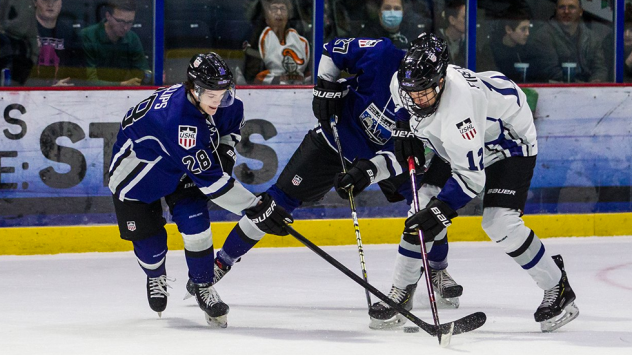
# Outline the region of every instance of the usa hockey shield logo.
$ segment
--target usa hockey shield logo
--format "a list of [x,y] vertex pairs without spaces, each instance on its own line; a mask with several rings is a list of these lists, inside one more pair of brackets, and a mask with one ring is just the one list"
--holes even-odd
[[297,175],[296,174],[292,180],[292,184],[295,186],[299,186],[302,181],[302,178],[299,176]]
[[459,131],[464,139],[471,140],[474,138],[477,132],[472,123],[470,118],[468,118],[463,121],[459,123],[456,124],[456,126]]
[[185,149],[190,149],[196,145],[197,127],[193,126],[188,126],[181,125],[179,128],[179,145]]
[[136,230],[136,226],[135,221],[127,221],[127,229],[132,232]]

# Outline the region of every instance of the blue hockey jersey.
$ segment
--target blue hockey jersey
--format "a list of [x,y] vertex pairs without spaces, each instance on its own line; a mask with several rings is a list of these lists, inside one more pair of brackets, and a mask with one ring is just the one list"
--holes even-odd
[[[345,157],[350,161],[356,158],[371,159],[379,169],[375,182],[379,181],[402,172],[401,168],[394,157],[391,136],[392,131],[395,126],[395,106],[389,88],[392,78],[396,73],[406,52],[395,47],[389,39],[349,38],[337,38],[324,45],[324,50],[319,67],[318,77],[333,82],[339,78],[341,71],[345,71],[355,76],[344,80],[348,85],[349,91],[345,98],[345,105],[342,117],[339,118],[337,125]],[[324,133],[334,148],[336,146],[331,135]]]
[[257,198],[222,170],[220,160],[213,154],[220,142],[233,145],[240,140],[240,130],[244,118],[242,101],[238,99],[230,106],[218,109],[212,117],[204,114],[188,99],[185,87],[181,83],[167,88],[160,89],[128,111],[123,119],[113,150],[113,154],[109,171],[110,176],[109,187],[113,194],[122,201],[127,200],[149,203],[157,200],[173,192],[184,177],[189,176],[202,192],[207,195],[218,205],[232,212],[237,213],[256,204]]

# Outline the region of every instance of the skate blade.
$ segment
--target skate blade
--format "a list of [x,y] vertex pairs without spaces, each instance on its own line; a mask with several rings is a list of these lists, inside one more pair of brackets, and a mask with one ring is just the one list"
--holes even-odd
[[193,297],[193,295],[187,292],[186,293],[183,298],[183,300],[186,300]]
[[541,322],[541,331],[546,333],[554,331],[565,325],[575,319],[579,314],[579,309],[575,306],[574,301],[566,306],[561,314],[557,317]]
[[227,328],[227,315],[225,315],[217,317],[211,317],[207,315],[209,314],[205,314],[205,316],[207,323],[210,327],[214,329],[221,328]]
[[439,295],[437,293],[436,298],[437,304],[439,308],[449,308],[458,309],[460,305],[459,297],[451,298],[443,298]]
[[369,329],[380,330],[387,330],[399,328],[405,324],[407,320],[404,316],[398,314],[387,320],[376,319],[371,317],[371,321],[369,325]]

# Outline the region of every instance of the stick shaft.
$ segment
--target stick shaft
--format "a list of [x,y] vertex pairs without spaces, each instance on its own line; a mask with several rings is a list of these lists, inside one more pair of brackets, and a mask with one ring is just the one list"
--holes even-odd
[[[354,198],[351,190],[348,195],[354,227],[360,261],[361,269],[364,280],[368,283],[368,278],[365,261],[362,241]],[[347,172],[345,159],[343,154],[339,136],[336,124],[336,117],[334,114],[330,119],[330,124],[341,162],[343,173]],[[366,298],[368,307],[370,308],[371,302],[369,291],[365,289]]]

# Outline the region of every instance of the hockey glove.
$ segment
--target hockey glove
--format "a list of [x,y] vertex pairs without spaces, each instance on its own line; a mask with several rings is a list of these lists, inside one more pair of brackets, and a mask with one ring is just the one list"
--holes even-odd
[[234,150],[230,145],[224,144],[219,144],[216,150],[216,153],[222,166],[222,170],[228,174],[228,175],[232,175],[234,166],[235,165],[237,156]]
[[408,218],[405,222],[405,228],[414,230],[421,229],[423,233],[423,241],[428,242],[433,241],[435,237],[451,224],[451,220],[459,215],[444,202],[433,197],[425,208]]
[[261,199],[259,203],[255,206],[245,210],[246,215],[256,226],[260,230],[265,233],[282,236],[289,235],[285,228],[286,223],[293,223],[293,217],[280,206],[278,206],[271,196],[265,192],[260,195]]
[[377,168],[374,163],[366,159],[359,159],[354,162],[349,170],[345,173],[337,173],[334,182],[334,187],[339,196],[344,199],[348,199],[349,195],[349,191],[352,191],[354,197],[361,192],[373,182],[377,173]]
[[415,160],[416,168],[422,168],[425,163],[425,149],[422,141],[416,138],[413,132],[410,131],[409,121],[397,121],[395,130],[393,128],[392,136],[394,140],[394,152],[397,160],[403,168],[408,169],[408,157],[413,156]]
[[313,101],[312,106],[314,115],[318,119],[321,126],[326,132],[331,132],[330,119],[332,115],[341,116],[343,108],[343,99],[346,95],[348,91],[345,84],[336,82],[332,82],[319,78],[318,77],[317,84],[313,90]]

